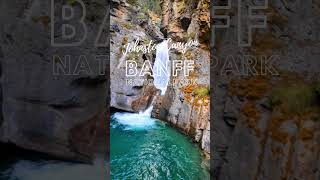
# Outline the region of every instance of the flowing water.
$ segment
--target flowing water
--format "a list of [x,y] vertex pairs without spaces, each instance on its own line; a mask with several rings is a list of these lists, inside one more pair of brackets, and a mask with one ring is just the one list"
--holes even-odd
[[[111,179],[137,179],[160,180],[172,179],[195,180],[199,179],[204,180],[209,179],[208,168],[208,161],[203,159],[199,148],[187,137],[159,120],[151,118],[150,115],[153,107],[151,105],[146,111],[139,113],[130,113],[118,112],[112,115],[110,131],[110,167]],[[36,156],[31,158],[29,154],[23,156],[15,154],[7,156],[2,154],[0,165],[0,180],[67,180],[71,179],[84,180],[93,180],[108,179],[106,171],[107,161],[102,157],[98,157],[93,165],[69,163],[61,161],[51,160],[46,160]],[[161,96],[165,94],[170,77],[169,58],[169,53],[167,41],[164,41],[157,46],[156,59],[154,64],[153,71],[156,75],[154,77],[154,83],[155,87],[161,90]]]
[[195,180],[199,179],[204,180],[209,179],[208,168],[207,161],[203,159],[200,149],[187,137],[164,123],[156,119],[150,117],[149,111],[142,113],[136,113],[117,112],[113,114],[111,119],[110,140],[111,144],[110,151],[110,167],[111,179],[154,179],[159,180],[174,179]]
[[157,45],[156,53],[156,57],[153,68],[154,80],[154,85],[157,89],[161,90],[161,95],[164,95],[166,91],[170,78],[169,53],[168,45],[168,41],[167,40]]
[[[191,140],[166,124],[165,123],[151,117],[152,105],[146,111],[138,113],[115,112],[111,117],[110,132],[110,169],[111,179],[132,179],[165,180],[170,179],[175,180],[179,179],[188,180],[195,180],[199,179],[204,180],[209,179],[208,168],[208,162],[202,158],[201,152],[197,145],[191,142]],[[170,77],[169,56],[168,42],[164,41],[157,45],[156,56],[155,62],[153,67],[154,81],[155,87],[161,91],[161,95],[165,94]]]
[[23,152],[23,156],[21,153],[6,153],[6,155],[1,157],[0,168],[0,180],[74,180],[72,179],[81,180],[98,180],[107,179],[106,162],[105,158],[101,156],[97,157],[97,158],[93,165],[88,164],[84,164],[70,163],[62,161],[54,160],[49,160],[45,158],[40,157],[36,154],[30,152],[26,153]]

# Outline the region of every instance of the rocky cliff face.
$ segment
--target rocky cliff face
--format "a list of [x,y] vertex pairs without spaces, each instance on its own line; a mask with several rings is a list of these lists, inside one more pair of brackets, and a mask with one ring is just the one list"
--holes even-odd
[[[93,40],[98,32],[101,23],[106,13],[107,5],[105,1],[97,1],[93,3],[84,1],[87,9],[87,15],[84,22],[88,25],[88,38],[79,46],[55,48],[51,46],[50,35],[51,30],[50,1],[36,0],[32,1],[24,0],[0,1],[0,24],[1,83],[1,101],[0,142],[11,143],[23,148],[45,153],[60,158],[78,161],[91,162],[94,153],[93,146],[96,133],[102,123],[106,121],[105,113],[107,88],[105,68],[99,69],[99,61],[94,59],[95,55],[108,55],[107,48],[96,48],[93,44]],[[53,71],[54,63],[60,63],[67,55],[71,57],[70,66],[71,71],[55,75]],[[92,71],[88,73],[74,69],[79,65],[78,59],[81,54],[86,59]],[[74,17],[79,17],[81,13],[80,3],[75,2],[72,6],[76,9]],[[60,5],[67,3],[63,1],[55,1],[57,15],[61,12]],[[58,28],[62,23],[62,19],[56,18],[55,24]],[[59,39],[61,34],[57,30],[54,38]],[[53,56],[60,56],[54,60]]]
[[134,53],[129,53],[127,56],[123,55],[123,47],[129,43],[134,43],[137,39],[141,43],[148,44],[151,40],[156,41],[163,39],[163,36],[159,28],[153,22],[149,15],[141,10],[139,6],[135,6],[121,0],[122,1],[112,1],[111,10],[110,28],[111,38],[110,42],[111,46],[110,53],[111,65],[110,63],[111,93],[111,102],[109,106],[128,111],[137,112],[147,109],[151,103],[157,91],[154,86],[148,85],[143,81],[149,77],[141,77],[140,80],[135,77],[131,79],[126,76],[126,60],[134,60],[137,64],[137,69],[141,70],[143,63],[147,60],[154,62],[154,52],[150,54]]
[[175,77],[171,77],[172,86],[171,84],[163,97],[158,97],[154,108],[153,115],[158,118],[166,121],[184,132],[191,137],[197,142],[208,156],[210,153],[210,92],[209,86],[210,62],[209,41],[210,35],[209,29],[210,25],[209,6],[209,1],[202,0],[200,1],[176,1],[164,2],[164,4],[170,8],[162,14],[169,13],[169,22],[167,26],[165,24],[162,28],[165,33],[171,38],[177,41],[185,41],[196,38],[200,40],[200,46],[196,48],[188,49],[185,54],[181,53],[171,52],[170,56],[172,60],[176,59],[189,60],[194,60],[195,64],[195,70],[188,76],[186,76],[182,73]]
[[[214,155],[211,162],[212,174],[213,179],[243,180],[288,179],[320,179],[319,167],[320,163],[319,134],[320,121],[319,112],[319,71],[320,67],[319,60],[319,37],[317,32],[320,28],[319,19],[319,4],[314,1],[269,1],[268,8],[262,11],[268,16],[268,28],[253,31],[253,42],[251,47],[242,48],[237,45],[237,2],[232,1],[232,8],[224,11],[215,11],[217,15],[225,14],[231,16],[231,24],[229,28],[216,31],[216,45],[213,49],[213,55],[221,62],[214,66],[211,81],[213,91],[212,108],[213,112],[212,133],[212,150]],[[252,60],[248,67],[254,71],[239,71],[235,66],[241,67],[241,63],[237,57],[244,57],[250,54]],[[276,56],[273,60],[275,69],[266,69],[261,58],[271,59]],[[244,7],[256,5],[253,1],[245,1]],[[235,60],[229,66],[224,63],[230,59],[231,54]]]
[[[143,110],[150,106],[155,95],[157,100],[154,103],[154,109],[152,115],[157,118],[168,122],[192,137],[195,141],[199,143],[206,153],[210,152],[210,135],[209,106],[210,102],[209,93],[209,65],[210,61],[209,44],[209,1],[172,1],[167,1],[162,3],[163,10],[161,32],[159,26],[159,15],[156,15],[152,12],[143,12],[139,6],[135,6],[124,1],[113,1],[111,12],[111,85],[111,106],[120,109],[136,112]],[[121,47],[129,42],[133,42],[138,39],[143,43],[148,44],[151,39],[157,43],[164,39],[164,35],[176,41],[186,42],[190,39],[198,38],[201,43],[200,47],[189,49],[185,54],[174,52],[170,52],[170,60],[178,59],[195,60],[196,67],[194,72],[188,77],[184,76],[183,72],[176,77],[171,77],[171,81],[180,82],[168,87],[167,93],[163,96],[157,96],[158,92],[153,85],[145,85],[142,81],[133,85],[127,82],[124,62],[127,60],[136,60],[139,70],[146,59],[153,63],[155,59],[155,52],[150,54],[132,53],[124,58],[122,54]],[[198,83],[194,84],[182,83],[186,81]],[[147,79],[150,77],[144,77],[141,79]],[[166,17],[168,25],[166,25]]]

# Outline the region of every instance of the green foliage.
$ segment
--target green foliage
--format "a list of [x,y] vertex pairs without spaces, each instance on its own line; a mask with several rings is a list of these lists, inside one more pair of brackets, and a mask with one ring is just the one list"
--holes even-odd
[[315,90],[318,96],[320,96],[320,83],[316,83],[315,86]]
[[186,5],[184,1],[177,1],[176,4],[176,11],[179,13],[183,13],[186,9]]
[[160,7],[161,1],[159,0],[155,0],[149,1],[151,0],[147,1],[143,0],[139,0],[143,10],[146,12],[148,10],[155,12],[155,13],[160,15],[161,13],[161,5]]
[[155,12],[155,13],[160,15],[161,13],[161,5],[160,7],[161,1],[159,0],[150,0],[152,1],[148,0],[128,0],[128,3],[134,5],[139,6],[141,7],[143,12],[147,12],[149,10]]
[[128,41],[128,37],[126,36],[124,36],[121,43],[120,52],[118,53],[122,54],[122,52],[126,50],[125,45],[127,45]]
[[137,0],[127,0],[128,3],[132,5],[137,5],[138,4]]
[[303,83],[299,84],[298,84],[290,86],[278,88],[272,91],[270,95],[270,101],[271,105],[273,108],[278,106],[286,109],[293,113],[302,113],[307,111],[314,107],[316,103],[317,92],[318,90],[312,86],[307,84],[301,84]]
[[67,0],[67,2],[69,5],[73,5],[76,1],[77,0]]
[[196,96],[201,97],[211,96],[210,95],[210,89],[207,87],[198,87],[194,89],[193,92]]
[[124,36],[122,40],[122,45],[126,45],[128,42],[128,37],[126,36]]
[[202,35],[201,40],[202,42],[206,44],[210,43],[211,33],[211,31],[209,29]]
[[188,38],[191,39],[195,39],[196,37],[196,33],[194,32],[192,32],[188,34]]
[[126,22],[122,22],[121,24],[124,28],[129,29],[131,29],[135,26],[133,24]]
[[184,55],[185,55],[185,58],[189,60],[193,59],[193,52],[192,54],[191,50],[187,50]]
[[147,20],[147,17],[145,13],[140,13],[137,15],[137,19],[142,20]]

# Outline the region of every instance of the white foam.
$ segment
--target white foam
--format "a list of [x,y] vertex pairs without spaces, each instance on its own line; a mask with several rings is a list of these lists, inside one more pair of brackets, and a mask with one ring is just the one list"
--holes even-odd
[[139,111],[139,115],[142,116],[151,117],[151,113],[153,109],[153,106],[150,106],[150,107],[145,110],[146,111],[140,112]]
[[151,118],[151,114],[153,107],[154,106],[151,106],[143,112],[135,113],[130,113],[118,112],[113,115],[113,117],[116,121],[122,125],[126,126],[126,130],[141,129],[147,129],[155,127],[155,123],[156,123],[155,119]]

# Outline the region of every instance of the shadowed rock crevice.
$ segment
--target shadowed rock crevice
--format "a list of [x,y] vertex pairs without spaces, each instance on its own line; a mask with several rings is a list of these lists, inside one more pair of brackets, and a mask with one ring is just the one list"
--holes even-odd
[[90,138],[92,137],[96,137],[99,124],[99,119],[103,119],[105,111],[104,113],[99,113],[93,117],[82,123],[77,125],[71,129],[69,134],[69,138],[70,149],[73,151],[88,157],[88,159],[93,159],[91,151],[92,152],[93,152],[95,147],[92,146],[96,145],[95,143],[95,138]]
[[2,74],[2,64],[4,56],[1,45],[0,47],[0,127],[2,126],[3,120],[3,95],[2,86],[2,82],[1,82],[3,78],[1,77],[3,77]]
[[98,75],[100,76],[90,77],[83,77],[76,79],[71,82],[71,85],[77,87],[88,87],[88,88],[97,86],[101,84],[105,84],[107,79],[106,75]]

